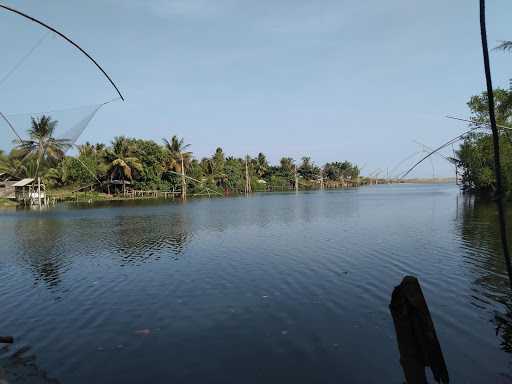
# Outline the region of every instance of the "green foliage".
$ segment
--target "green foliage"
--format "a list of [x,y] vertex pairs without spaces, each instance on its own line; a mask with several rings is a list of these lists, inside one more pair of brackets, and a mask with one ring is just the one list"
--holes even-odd
[[355,180],[359,175],[359,168],[348,161],[338,162],[327,163],[324,167],[323,171],[325,176],[328,180],[332,180],[334,181],[346,179],[351,180]]
[[[5,172],[18,177],[33,177],[37,170],[49,187],[58,188],[71,191],[86,186],[95,186],[98,191],[107,190],[104,183],[114,180],[130,181],[130,186],[137,189],[175,191],[180,191],[183,186],[182,170],[185,174],[185,188],[191,193],[211,193],[215,191],[220,193],[241,192],[245,190],[247,175],[253,191],[276,187],[285,189],[293,187],[296,173],[301,179],[301,185],[313,185],[319,180],[322,170],[308,157],[303,157],[301,163],[297,165],[291,157],[283,157],[277,166],[270,165],[265,155],[261,152],[254,158],[247,156],[243,158],[227,156],[221,147],[217,148],[213,154],[200,160],[194,158],[183,138],[174,135],[169,140],[165,139],[161,144],[151,140],[136,139],[123,136],[115,137],[110,145],[86,143],[78,147],[78,154],[71,156],[63,155],[70,146],[67,142],[54,138],[53,134],[58,122],[53,120],[48,116],[44,116],[39,119],[33,119],[29,132],[31,140],[23,141],[10,155],[0,152],[0,172]],[[334,179],[352,176],[357,168],[348,162],[328,164]]]
[[[457,157],[458,165],[461,170],[461,180],[464,189],[484,193],[490,193],[494,191],[495,187],[495,180],[492,137],[489,130],[485,132],[473,133],[466,136],[457,153]],[[512,189],[512,139],[510,130],[500,129],[500,142],[502,174],[505,191],[509,193]],[[508,126],[512,126],[512,92],[501,89],[495,90],[496,110],[496,117],[498,125]],[[474,121],[482,122],[488,125],[489,119],[487,101],[487,93],[485,92],[480,95],[473,96],[468,103]]]
[[233,191],[240,191],[244,190],[245,184],[245,162],[241,159],[228,158],[225,162],[224,167],[225,182],[223,186],[227,189]]
[[29,138],[18,143],[15,153],[18,160],[35,162],[36,166],[34,172],[29,172],[27,167],[27,173],[32,173],[31,176],[36,176],[41,167],[53,165],[62,159],[66,150],[70,148],[71,144],[66,139],[56,139],[53,135],[58,122],[54,120],[53,121],[50,116],[44,115],[39,118],[31,118],[31,127],[28,131]]
[[302,162],[301,164],[297,170],[299,175],[303,178],[307,180],[312,180],[319,179],[321,175],[321,170],[319,167],[315,166],[310,157],[304,157],[302,158]]

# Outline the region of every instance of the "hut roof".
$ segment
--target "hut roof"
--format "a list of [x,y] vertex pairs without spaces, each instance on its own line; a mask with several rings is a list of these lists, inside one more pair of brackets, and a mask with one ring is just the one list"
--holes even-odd
[[23,187],[28,185],[34,182],[35,179],[31,178],[25,178],[14,184],[13,183],[13,187]]

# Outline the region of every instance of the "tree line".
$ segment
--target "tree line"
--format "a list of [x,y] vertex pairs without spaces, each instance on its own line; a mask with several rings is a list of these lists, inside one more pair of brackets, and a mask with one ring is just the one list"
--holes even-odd
[[[461,171],[460,178],[463,189],[481,194],[490,194],[494,192],[496,183],[494,171],[492,136],[489,129],[472,131],[465,137],[456,154],[457,165]],[[512,192],[512,91],[501,89],[494,90],[496,119],[500,134],[501,166],[504,188],[507,193]],[[473,123],[470,124],[470,128],[481,126],[485,128],[489,128],[489,117],[487,99],[487,92],[471,97],[467,104],[471,112]]]
[[261,190],[269,187],[286,189],[294,186],[297,179],[300,186],[308,188],[318,186],[321,181],[337,183],[356,180],[359,176],[359,167],[347,161],[331,162],[321,166],[316,165],[309,157],[304,157],[298,162],[289,157],[283,157],[277,165],[270,164],[264,154],[260,153],[255,157],[242,158],[228,155],[219,146],[211,156],[198,159],[194,157],[189,145],[183,139],[176,136],[158,142],[122,136],[117,137],[108,145],[102,143],[77,145],[78,153],[74,156],[64,155],[71,147],[71,143],[63,139],[54,138],[54,133],[58,122],[49,116],[42,116],[38,118],[32,118],[27,140],[18,141],[14,149],[8,154],[0,152],[0,171],[19,178],[40,176],[47,185],[54,188],[73,186],[96,185],[99,189],[103,185],[115,180],[128,183],[137,189],[170,191],[186,189],[193,193],[198,193],[207,189],[225,192],[243,191],[248,185],[251,190]]

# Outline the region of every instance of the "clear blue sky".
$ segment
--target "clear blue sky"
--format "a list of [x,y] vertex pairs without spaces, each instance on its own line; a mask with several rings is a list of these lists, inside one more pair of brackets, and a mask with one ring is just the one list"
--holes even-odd
[[[79,141],[108,142],[116,135],[127,135],[159,140],[175,133],[186,138],[197,157],[209,155],[220,145],[228,153],[237,155],[265,153],[273,163],[284,155],[296,158],[309,154],[317,163],[346,159],[366,166],[363,173],[379,168],[386,170],[417,149],[413,138],[434,146],[462,132],[466,125],[442,118],[449,113],[468,116],[466,105],[468,98],[484,89],[479,31],[477,0],[384,1],[300,0],[92,0],[84,1],[44,0],[1,0],[7,4],[36,16],[63,31],[86,48],[108,71],[126,96],[127,101],[109,105],[98,114]],[[44,111],[97,103],[115,97],[115,92],[93,66],[63,41],[52,37],[0,88],[0,110],[6,113]],[[44,34],[43,30],[14,15],[0,12],[0,77]],[[508,0],[488,1],[489,42],[493,47],[498,40],[512,39],[512,2]],[[508,87],[508,80],[512,75],[512,54],[492,52],[494,86]],[[453,175],[451,167],[436,159],[436,175]],[[431,165],[427,164],[414,175],[428,176],[432,175]]]

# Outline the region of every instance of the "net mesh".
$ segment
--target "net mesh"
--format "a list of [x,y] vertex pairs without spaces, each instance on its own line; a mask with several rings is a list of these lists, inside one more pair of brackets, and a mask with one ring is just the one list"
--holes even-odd
[[10,153],[15,147],[19,145],[20,140],[30,140],[30,130],[32,126],[32,119],[37,120],[44,116],[50,117],[51,120],[57,122],[52,137],[64,140],[72,147],[77,141],[94,117],[104,103],[92,105],[64,110],[59,110],[31,113],[9,114],[4,114],[0,118],[0,149],[5,153]]

